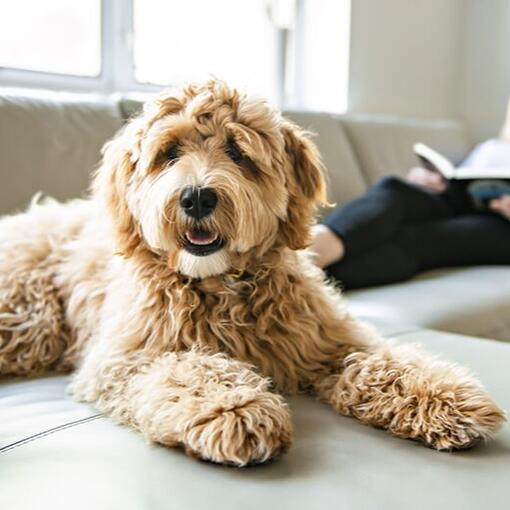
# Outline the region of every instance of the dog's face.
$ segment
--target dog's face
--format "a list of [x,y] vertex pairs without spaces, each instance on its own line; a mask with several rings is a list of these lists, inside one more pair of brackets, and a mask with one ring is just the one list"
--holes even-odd
[[165,258],[175,270],[192,277],[202,278],[223,273],[234,267],[243,256],[262,257],[269,249],[279,245],[296,249],[305,247],[309,241],[309,232],[316,206],[325,200],[325,189],[318,152],[305,134],[262,101],[250,99],[218,81],[212,81],[204,85],[187,87],[178,95],[164,95],[145,106],[144,114],[130,123],[119,136],[106,146],[103,163],[95,180],[95,193],[104,200],[113,220],[120,251],[128,257],[141,249]]

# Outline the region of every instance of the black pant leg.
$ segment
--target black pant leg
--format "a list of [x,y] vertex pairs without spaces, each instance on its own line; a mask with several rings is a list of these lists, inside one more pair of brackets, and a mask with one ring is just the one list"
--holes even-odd
[[408,279],[422,271],[440,268],[476,265],[510,264],[510,222],[498,215],[490,213],[479,213],[462,215],[405,227],[389,241],[359,255],[347,256],[339,262],[326,268],[326,273],[340,282],[346,290],[398,282]]
[[444,196],[428,192],[397,177],[385,177],[362,196],[333,211],[323,222],[342,238],[345,245],[347,255],[358,255],[386,242],[394,236],[404,225],[446,217],[454,213],[448,199]]
[[453,180],[448,183],[446,191],[441,196],[448,204],[453,214],[457,215],[460,214],[468,214],[474,212],[474,205],[472,200],[467,191],[468,185],[473,181],[465,180]]
[[411,226],[404,228],[394,242],[416,262],[417,270],[421,271],[435,268],[490,264],[510,264],[510,222],[499,215],[492,213],[479,213],[462,215]]
[[327,275],[340,283],[345,290],[388,284],[406,280],[418,273],[419,269],[413,253],[397,243],[389,241],[357,255],[347,255],[340,261],[324,269]]

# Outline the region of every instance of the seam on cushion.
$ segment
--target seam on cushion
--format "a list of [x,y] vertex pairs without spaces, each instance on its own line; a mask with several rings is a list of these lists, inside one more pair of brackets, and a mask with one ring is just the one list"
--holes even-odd
[[90,422],[102,417],[102,414],[98,414],[87,417],[71,422],[66,423],[38,433],[23,439],[14,442],[6,445],[0,448],[0,453],[4,453],[32,442],[37,440],[67,429],[74,427],[78,425]]

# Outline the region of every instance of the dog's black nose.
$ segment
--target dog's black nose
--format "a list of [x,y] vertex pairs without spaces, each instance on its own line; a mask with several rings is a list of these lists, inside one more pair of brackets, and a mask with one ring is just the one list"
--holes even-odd
[[180,205],[187,215],[197,220],[199,220],[209,215],[215,208],[217,204],[217,196],[214,190],[210,188],[202,188],[189,186],[184,189],[180,198]]

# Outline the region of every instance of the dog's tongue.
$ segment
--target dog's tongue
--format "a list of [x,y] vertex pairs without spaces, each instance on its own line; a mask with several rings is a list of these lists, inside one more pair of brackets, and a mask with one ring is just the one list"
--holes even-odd
[[206,231],[202,230],[194,229],[186,232],[186,237],[188,241],[196,245],[207,245],[213,243],[218,237],[218,233]]

